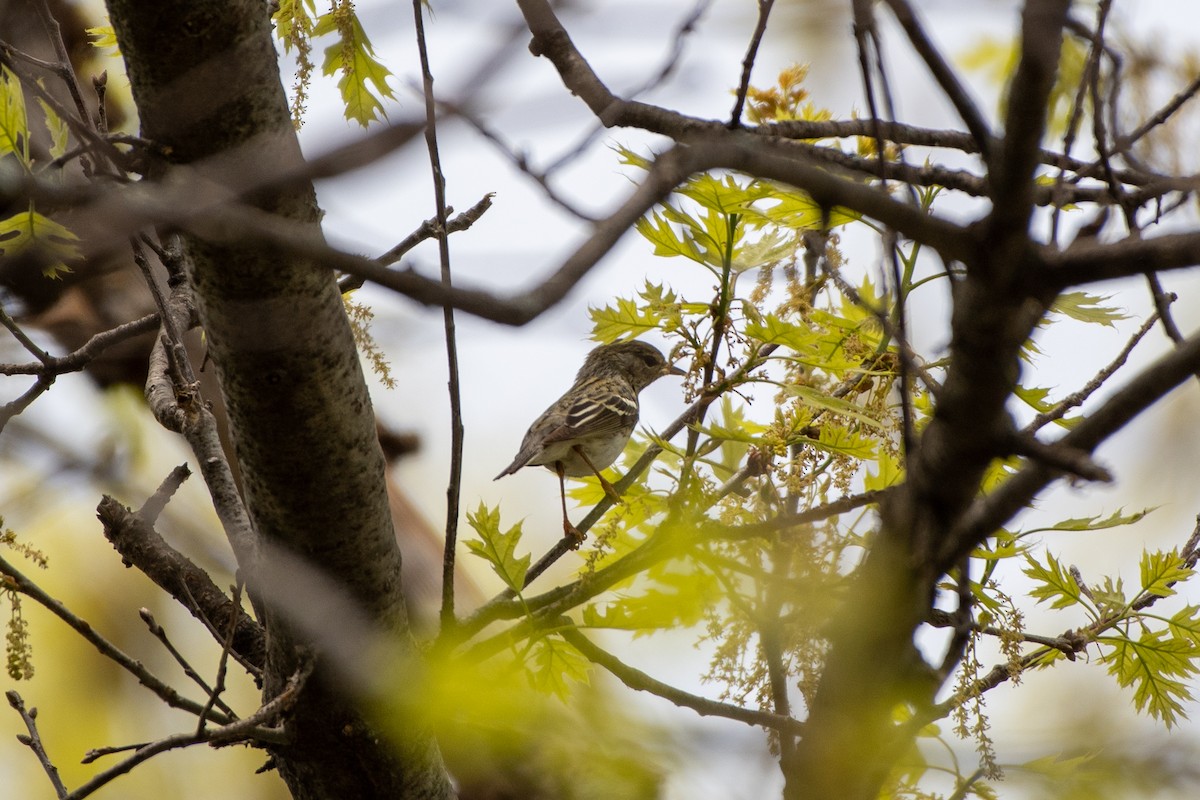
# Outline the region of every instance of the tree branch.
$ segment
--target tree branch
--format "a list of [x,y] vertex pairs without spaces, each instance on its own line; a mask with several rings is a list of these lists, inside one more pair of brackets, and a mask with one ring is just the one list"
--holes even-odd
[[803,733],[804,727],[802,723],[790,717],[765,711],[759,711],[708,699],[683,691],[655,679],[643,672],[627,665],[595,644],[567,618],[554,630],[590,661],[602,667],[616,677],[629,688],[654,694],[678,706],[691,709],[702,716],[717,716],[798,735]]

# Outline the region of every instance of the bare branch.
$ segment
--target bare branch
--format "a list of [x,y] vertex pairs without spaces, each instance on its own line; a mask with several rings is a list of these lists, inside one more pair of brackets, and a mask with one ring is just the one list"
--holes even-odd
[[596,645],[567,619],[563,618],[555,631],[590,661],[602,667],[616,677],[629,688],[654,694],[678,706],[691,709],[702,716],[717,716],[798,735],[804,733],[803,723],[784,715],[744,708],[740,706],[708,699],[686,692],[655,679],[643,672],[627,665],[611,654]]
[[50,759],[46,751],[36,724],[37,708],[27,708],[19,693],[14,690],[8,690],[6,696],[10,705],[17,711],[25,725],[29,736],[18,736],[18,741],[27,746],[32,750],[45,771],[51,783],[58,798],[67,798],[67,790],[60,777],[57,769]]
[[[61,603],[50,596],[7,561],[0,556],[0,574],[5,576],[13,589],[33,599],[63,621],[97,649],[103,656],[111,660],[137,678],[138,682],[150,690],[172,708],[178,708],[197,715],[202,712],[204,706],[182,696],[174,689],[156,677],[139,662],[126,654],[102,636],[88,623],[71,612]],[[219,723],[224,724],[232,721],[221,712],[211,711],[211,717]]]
[[98,515],[104,525],[104,535],[119,553],[126,564],[135,566],[180,603],[194,616],[210,625],[215,637],[220,640],[231,627],[237,630],[232,644],[234,655],[249,668],[252,675],[263,667],[265,656],[264,632],[261,627],[223,593],[205,572],[164,541],[148,522],[106,495],[97,508]]

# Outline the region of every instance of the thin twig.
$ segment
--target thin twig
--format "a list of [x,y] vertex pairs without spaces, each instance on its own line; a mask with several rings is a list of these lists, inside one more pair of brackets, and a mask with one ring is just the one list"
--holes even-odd
[[[0,573],[7,577],[9,587],[33,599],[63,621],[100,652],[105,657],[117,664],[135,677],[144,686],[173,708],[178,708],[199,716],[203,709],[201,704],[182,696],[173,688],[153,675],[145,666],[125,653],[98,633],[94,627],[71,612],[60,602],[53,598],[6,560],[0,557]],[[221,724],[230,723],[231,719],[222,713],[212,711],[209,717]]]
[[[454,592],[455,560],[462,477],[464,432],[454,310],[453,305],[447,301],[443,306],[444,337],[446,346],[451,422],[450,474],[446,491],[447,500],[440,617],[443,630],[455,625]],[[421,68],[426,117],[425,135],[432,177],[437,219],[441,283],[448,290],[452,285],[444,175],[442,171],[437,139],[436,105],[424,29],[422,0],[413,0],[415,31]]]
[[108,348],[135,336],[151,332],[160,324],[158,314],[150,314],[96,334],[74,351],[62,357],[45,354],[46,358],[35,363],[13,364],[0,364],[0,374],[9,375],[27,374],[32,375],[60,375],[83,370],[93,360],[100,355]]
[[[209,700],[205,705],[206,710],[218,704],[223,708],[227,708],[226,704],[220,698],[221,693],[225,690],[228,665],[238,627],[236,618],[231,618],[223,640],[214,687],[209,693]],[[233,588],[231,605],[236,608],[240,608],[242,585],[240,581]],[[197,734],[202,734],[206,726],[207,716],[202,714],[198,722]]]
[[29,736],[18,735],[17,739],[31,749],[44,769],[51,783],[58,798],[67,798],[67,790],[61,779],[57,769],[51,761],[46,751],[36,724],[37,708],[27,708],[19,693],[14,690],[6,691],[6,696],[10,705],[17,711],[25,725]]
[[167,544],[151,525],[112,498],[105,496],[97,507],[97,513],[104,526],[104,535],[117,550],[125,562],[136,567],[183,606],[195,617],[204,623],[218,642],[223,642],[228,634],[227,625],[237,630],[233,648],[235,657],[256,677],[264,666],[266,645],[263,628],[245,613],[239,605],[224,594],[206,573],[182,554]]
[[758,0],[758,14],[756,26],[742,62],[742,72],[728,126],[731,130],[741,126],[741,119],[750,83],[751,75],[766,28],[769,16],[774,4],[774,0]]
[[66,796],[65,800],[81,800],[155,755],[172,750],[204,743],[219,746],[237,742],[287,744],[287,733],[280,727],[269,727],[294,706],[300,691],[311,674],[312,666],[310,661],[305,667],[290,678],[283,691],[253,714],[245,718],[196,732],[177,734],[143,745],[129,758],[98,774]]
[[1021,434],[1032,435],[1041,428],[1064,417],[1067,412],[1081,405],[1124,365],[1132,351],[1153,326],[1159,317],[1158,312],[1150,316],[1139,328],[1116,357],[1081,388],[1060,400],[1053,408],[1036,416],[1031,422],[1022,429]]
[[[183,670],[185,675],[196,683],[209,698],[215,697],[214,691],[197,671],[170,640],[165,630],[156,620],[151,612],[146,607],[139,610],[139,615],[152,635],[156,637]],[[238,717],[232,709],[222,701],[219,706],[232,720]],[[200,718],[203,722],[212,707],[211,700],[205,706]]]
[[980,152],[986,163],[991,164],[993,136],[981,112],[951,67],[942,56],[928,36],[925,26],[918,19],[908,0],[887,0],[889,6],[913,46],[933,75],[946,97],[953,105],[977,144]]

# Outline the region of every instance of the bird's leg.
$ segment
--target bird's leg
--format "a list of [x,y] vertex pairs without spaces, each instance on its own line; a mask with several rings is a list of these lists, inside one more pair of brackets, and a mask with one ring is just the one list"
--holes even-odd
[[584,535],[569,521],[565,498],[565,470],[562,461],[556,461],[554,467],[559,479],[560,485],[560,494],[562,506],[564,537],[571,541],[572,549],[578,549],[584,540]]
[[592,471],[598,479],[602,487],[606,493],[615,503],[625,504],[620,495],[610,483],[603,477],[601,473],[589,459],[580,445],[574,445],[572,448]]

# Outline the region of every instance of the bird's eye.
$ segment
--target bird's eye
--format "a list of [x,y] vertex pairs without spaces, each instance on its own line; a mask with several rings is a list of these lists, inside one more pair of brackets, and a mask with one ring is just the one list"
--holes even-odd
[[640,357],[646,367],[654,367],[659,366],[660,363],[659,360],[650,354],[645,354]]

